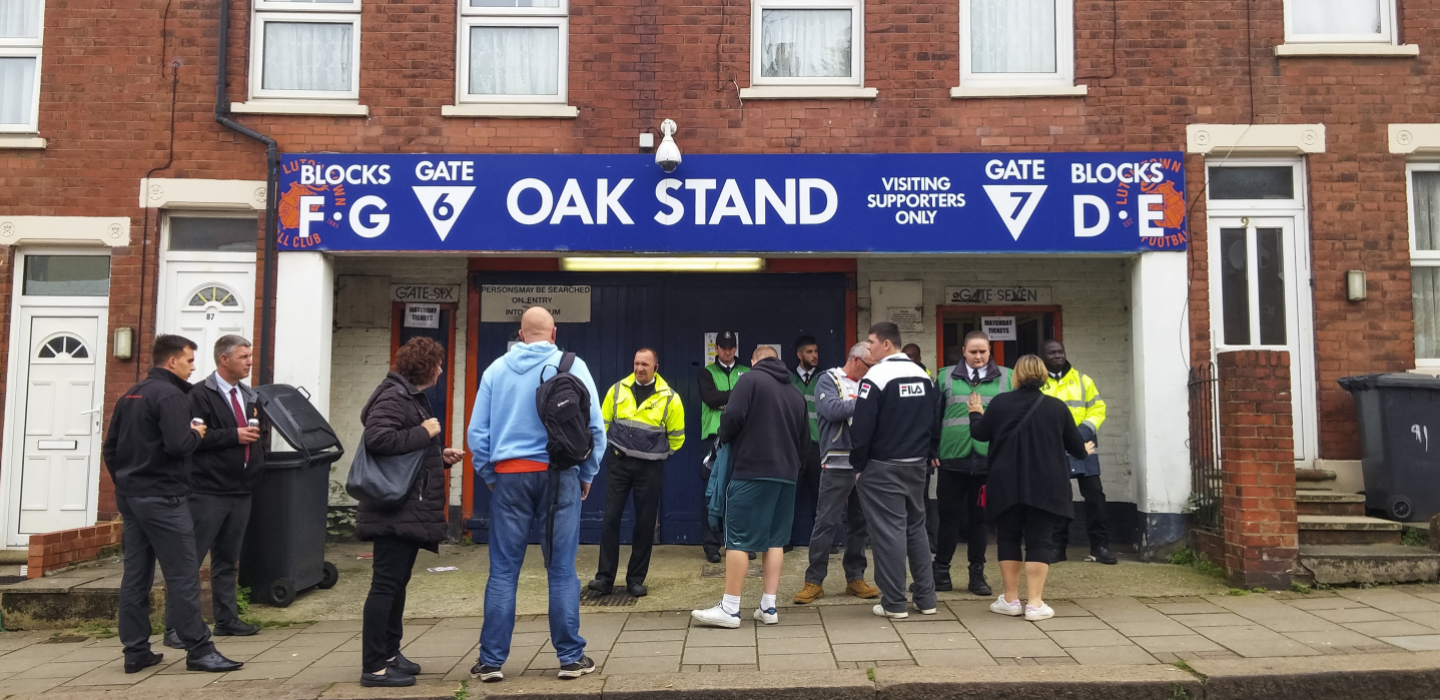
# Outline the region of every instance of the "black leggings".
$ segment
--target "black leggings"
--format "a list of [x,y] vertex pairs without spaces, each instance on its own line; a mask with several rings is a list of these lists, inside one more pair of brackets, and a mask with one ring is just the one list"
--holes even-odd
[[[994,520],[997,532],[997,561],[1025,561],[1047,563],[1051,562],[1054,534],[1058,527],[1069,519],[1059,515],[1022,504],[1009,507]],[[1027,556],[1022,556],[1021,544],[1024,540],[1024,551]]]

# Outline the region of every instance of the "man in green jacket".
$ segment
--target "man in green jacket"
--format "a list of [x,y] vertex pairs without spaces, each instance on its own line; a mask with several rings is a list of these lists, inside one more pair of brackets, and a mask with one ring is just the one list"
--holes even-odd
[[[730,394],[739,378],[750,369],[736,362],[738,339],[734,331],[724,331],[717,334],[716,343],[717,358],[700,372],[698,380],[700,397],[702,402],[701,411],[702,426],[701,438],[706,451],[712,447],[719,428],[721,415],[729,400]],[[721,559],[719,552],[722,543],[720,538],[710,527],[703,500],[704,488],[709,483],[710,469],[702,464],[701,471],[701,495],[700,524],[702,536],[702,544],[709,563],[719,563]]]
[[795,370],[790,375],[790,381],[805,399],[807,418],[811,437],[810,452],[804,455],[796,490],[795,517],[793,523],[791,546],[808,544],[818,504],[821,469],[821,455],[818,448],[819,438],[816,389],[822,373],[818,368],[818,343],[814,336],[806,334],[798,337],[794,344],[797,363]]
[[934,563],[935,586],[938,591],[953,590],[950,567],[962,526],[965,532],[969,568],[969,592],[988,597],[992,592],[984,576],[985,556],[988,540],[984,509],[980,504],[980,495],[988,474],[988,444],[974,439],[970,434],[968,401],[972,394],[979,394],[982,404],[988,404],[993,397],[1012,388],[1009,368],[997,367],[991,356],[991,343],[985,332],[976,330],[966,335],[963,344],[963,361],[940,371],[937,380],[944,405],[944,413],[939,451],[940,465],[937,488],[939,525]]

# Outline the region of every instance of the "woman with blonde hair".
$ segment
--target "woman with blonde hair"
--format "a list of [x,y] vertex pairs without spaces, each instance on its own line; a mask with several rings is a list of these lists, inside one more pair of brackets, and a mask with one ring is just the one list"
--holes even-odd
[[[1043,602],[1043,588],[1051,560],[1053,536],[1056,528],[1073,517],[1069,467],[1065,452],[1082,460],[1090,451],[1064,402],[1039,392],[1047,374],[1042,359],[1032,354],[1018,359],[1012,377],[1014,390],[994,397],[987,407],[982,405],[978,394],[970,394],[969,404],[971,436],[989,443],[989,473],[986,489],[986,514],[997,530],[997,550],[1004,586],[1003,594],[991,606],[992,612],[1037,621],[1053,617],[1055,611]],[[1019,579],[1023,569],[1027,579],[1028,597],[1022,606],[1019,595]]]

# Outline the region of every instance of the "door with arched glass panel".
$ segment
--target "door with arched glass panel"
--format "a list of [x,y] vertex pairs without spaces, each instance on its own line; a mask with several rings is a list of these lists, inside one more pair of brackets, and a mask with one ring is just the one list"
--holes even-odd
[[161,290],[157,296],[159,332],[181,334],[197,343],[196,370],[190,380],[198,383],[214,370],[213,346],[222,335],[236,334],[253,340],[255,278],[256,222],[254,218],[229,218],[171,215],[167,219]]

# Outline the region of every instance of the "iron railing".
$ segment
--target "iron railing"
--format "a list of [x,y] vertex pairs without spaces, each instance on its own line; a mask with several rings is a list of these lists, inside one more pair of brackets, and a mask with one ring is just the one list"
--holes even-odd
[[1192,471],[1192,492],[1188,509],[1192,528],[1207,530],[1218,533],[1223,531],[1223,496],[1219,446],[1218,406],[1217,402],[1218,378],[1214,363],[1208,361],[1192,366],[1189,375],[1190,458]]

